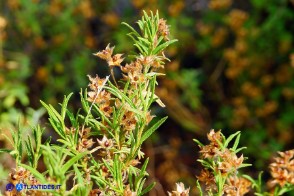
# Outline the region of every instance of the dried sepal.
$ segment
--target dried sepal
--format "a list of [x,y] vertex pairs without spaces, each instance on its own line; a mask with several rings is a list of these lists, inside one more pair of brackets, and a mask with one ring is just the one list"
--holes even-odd
[[288,183],[294,185],[294,149],[292,150],[291,150],[283,152],[278,152],[279,156],[275,157],[273,162],[269,165],[271,176],[272,174],[272,178],[269,182],[269,186],[273,186],[277,184],[281,187],[286,186],[284,185]]
[[100,148],[104,149],[108,149],[112,147],[113,146],[113,142],[112,139],[109,139],[104,135],[102,139],[101,140],[97,139],[97,141],[99,145]]
[[185,187],[183,183],[181,182],[177,183],[176,184],[176,191],[168,192],[168,195],[171,196],[189,196],[189,194],[190,188],[185,189]]
[[97,74],[95,77],[91,77],[89,74],[88,77],[90,81],[89,85],[88,85],[92,91],[96,91],[100,88],[102,88],[105,84],[106,79],[104,78],[99,78]]
[[121,124],[125,131],[128,132],[134,130],[136,128],[137,120],[137,119],[134,113],[130,111],[127,111],[123,116],[120,124]]
[[242,196],[249,192],[250,191],[251,183],[250,181],[242,177],[232,176],[227,179],[227,182],[224,188],[224,192],[225,192],[227,196],[234,196],[239,195],[237,196]]
[[143,67],[141,63],[137,60],[134,62],[129,63],[131,64],[126,64],[125,66],[121,66],[121,70],[125,73],[134,72],[142,73],[142,69]]
[[111,47],[110,48],[110,44],[108,44],[106,48],[103,50],[96,53],[94,53],[94,55],[99,57],[100,58],[108,61],[109,60],[110,60],[115,46]]
[[123,193],[123,196],[137,196],[137,193],[132,191],[131,190],[129,185],[127,185]]
[[170,33],[169,31],[169,27],[166,22],[167,21],[161,18],[160,20],[159,18],[158,27],[158,36],[163,36],[165,40],[169,40],[169,37],[168,37]]
[[216,188],[216,184],[215,179],[213,173],[206,169],[202,169],[199,176],[197,176],[197,178],[201,183],[205,185],[205,189],[208,191],[215,191],[217,187]]
[[94,139],[90,139],[82,138],[83,139],[79,139],[79,142],[77,150],[80,152],[84,152],[88,149],[92,147],[94,143],[93,140]]
[[117,54],[113,56],[107,60],[108,65],[111,66],[120,66],[122,62],[124,59],[123,57],[122,59],[122,55],[124,54]]

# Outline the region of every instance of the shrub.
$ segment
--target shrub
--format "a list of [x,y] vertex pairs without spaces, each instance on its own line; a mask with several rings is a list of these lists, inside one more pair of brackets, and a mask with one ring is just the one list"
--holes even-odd
[[[73,113],[66,107],[72,94],[65,96],[59,112],[50,104],[42,103],[47,110],[50,124],[59,137],[55,145],[50,139],[42,143],[43,129],[38,126],[33,129],[33,139],[29,136],[23,141],[21,129],[12,133],[13,139],[12,143],[14,150],[2,150],[10,153],[16,159],[16,167],[15,172],[11,173],[9,181],[13,184],[21,183],[32,185],[48,183],[61,186],[58,192],[52,193],[63,195],[94,195],[98,194],[107,195],[142,195],[150,190],[154,185],[153,183],[144,188],[144,183],[148,174],[146,170],[148,159],[143,160],[144,154],[141,150],[142,143],[164,122],[166,118],[150,123],[154,116],[151,114],[150,107],[154,101],[164,106],[160,99],[155,95],[156,81],[157,76],[162,75],[157,70],[164,66],[164,62],[168,60],[164,55],[163,50],[176,40],[169,40],[169,29],[165,20],[159,18],[158,13],[154,15],[151,11],[151,17],[146,14],[138,22],[140,33],[124,22],[131,31],[128,35],[132,38],[139,53],[129,56],[132,61],[124,66],[120,65],[124,59],[121,54],[113,54],[114,48],[109,45],[103,50],[94,54],[94,55],[106,60],[111,71],[112,83],[109,76],[102,78],[88,76],[90,81],[89,87],[90,91],[85,90],[80,93],[83,112]],[[117,66],[123,73],[123,78],[116,82],[113,71]],[[39,161],[42,156],[45,166],[45,172],[38,171]],[[25,190],[24,194],[35,193],[39,191]],[[72,186],[67,191],[67,184],[72,179]],[[28,162],[22,162],[26,153]],[[142,161],[142,167],[137,167]],[[23,143],[25,148],[23,151]]]

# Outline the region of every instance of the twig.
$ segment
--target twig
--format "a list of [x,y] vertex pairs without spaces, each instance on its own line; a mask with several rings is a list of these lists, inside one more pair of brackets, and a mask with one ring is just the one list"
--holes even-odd
[[93,102],[92,102],[88,112],[85,118],[84,125],[83,123],[82,132],[84,129],[84,127],[87,119],[90,113],[92,108],[95,103],[95,102],[98,97],[98,96],[102,90],[106,83],[109,79],[110,76],[106,76],[106,77],[104,81],[101,86],[98,87],[97,92],[94,98]]

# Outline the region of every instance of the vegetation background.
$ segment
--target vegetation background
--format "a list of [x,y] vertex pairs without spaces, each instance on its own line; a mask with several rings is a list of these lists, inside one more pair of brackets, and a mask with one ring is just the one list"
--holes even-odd
[[[87,74],[103,76],[108,74],[106,63],[91,55],[110,43],[117,46],[116,50],[123,54],[133,48],[126,34],[128,29],[122,28],[121,21],[132,23],[141,17],[142,10],[159,10],[160,15],[169,21],[171,37],[180,40],[168,49],[166,55],[172,60],[163,71],[168,75],[159,82],[158,94],[166,105],[165,109],[154,106],[155,115],[162,116],[168,114],[169,118],[157,133],[144,146],[146,154],[150,157],[149,167],[150,181],[158,181],[152,193],[162,195],[174,187],[175,182],[182,181],[188,186],[195,187],[195,175],[199,175],[198,148],[191,138],[196,138],[205,143],[206,135],[211,128],[221,129],[225,136],[240,130],[242,135],[240,144],[248,147],[244,152],[253,166],[247,170],[255,177],[260,170],[267,170],[269,162],[276,151],[292,149],[294,138],[294,82],[293,78],[294,70],[294,0],[251,0],[247,1],[237,0],[160,0],[120,0],[116,1],[98,0],[11,0],[7,1],[1,0],[0,8],[0,133],[6,133],[20,124],[30,134],[30,126],[40,121],[46,126],[46,117],[39,101],[39,99],[56,106],[62,100],[64,95],[74,92],[75,97],[71,103],[71,108],[78,108],[79,90],[87,86],[88,81]],[[5,187],[5,180],[14,163],[7,155],[0,155],[0,186]],[[8,145],[0,134],[0,148]],[[53,135],[49,130],[45,136]],[[265,178],[269,175],[266,171]]]

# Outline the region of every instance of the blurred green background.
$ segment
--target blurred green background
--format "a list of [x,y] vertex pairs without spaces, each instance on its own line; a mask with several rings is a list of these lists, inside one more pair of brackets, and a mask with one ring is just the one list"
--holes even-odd
[[[268,164],[275,151],[293,148],[294,135],[293,131],[294,125],[294,46],[294,0],[234,0],[148,0],[120,0],[116,1],[96,0],[0,0],[0,133],[6,133],[20,124],[29,133],[30,127],[39,121],[46,127],[46,118],[38,100],[43,100],[56,106],[62,100],[64,95],[74,92],[76,97],[71,101],[71,107],[77,109],[79,105],[79,92],[81,88],[86,88],[88,83],[87,74],[107,75],[108,71],[105,63],[96,58],[91,54],[104,48],[109,42],[116,46],[115,50],[120,53],[125,53],[134,48],[126,34],[129,30],[120,24],[124,21],[132,24],[141,17],[142,10],[159,10],[160,16],[166,19],[170,25],[171,37],[180,40],[169,48],[166,54],[172,61],[165,66],[166,77],[160,79],[157,93],[166,105],[164,109],[154,106],[154,113],[158,116],[169,115],[169,119],[145,146],[145,151],[152,159],[149,170],[152,180],[159,181],[151,194],[163,195],[165,190],[171,190],[176,182],[180,180],[195,188],[195,175],[200,174],[197,162],[198,147],[192,142],[192,138],[197,138],[205,142],[205,135],[212,128],[221,129],[226,136],[238,130],[242,131],[241,145],[248,147],[244,152],[254,166],[249,170],[255,177],[258,170],[267,170]],[[3,155],[0,159],[0,178],[5,179],[14,162]],[[10,146],[0,134],[0,147]],[[49,129],[47,135],[51,134]]]

